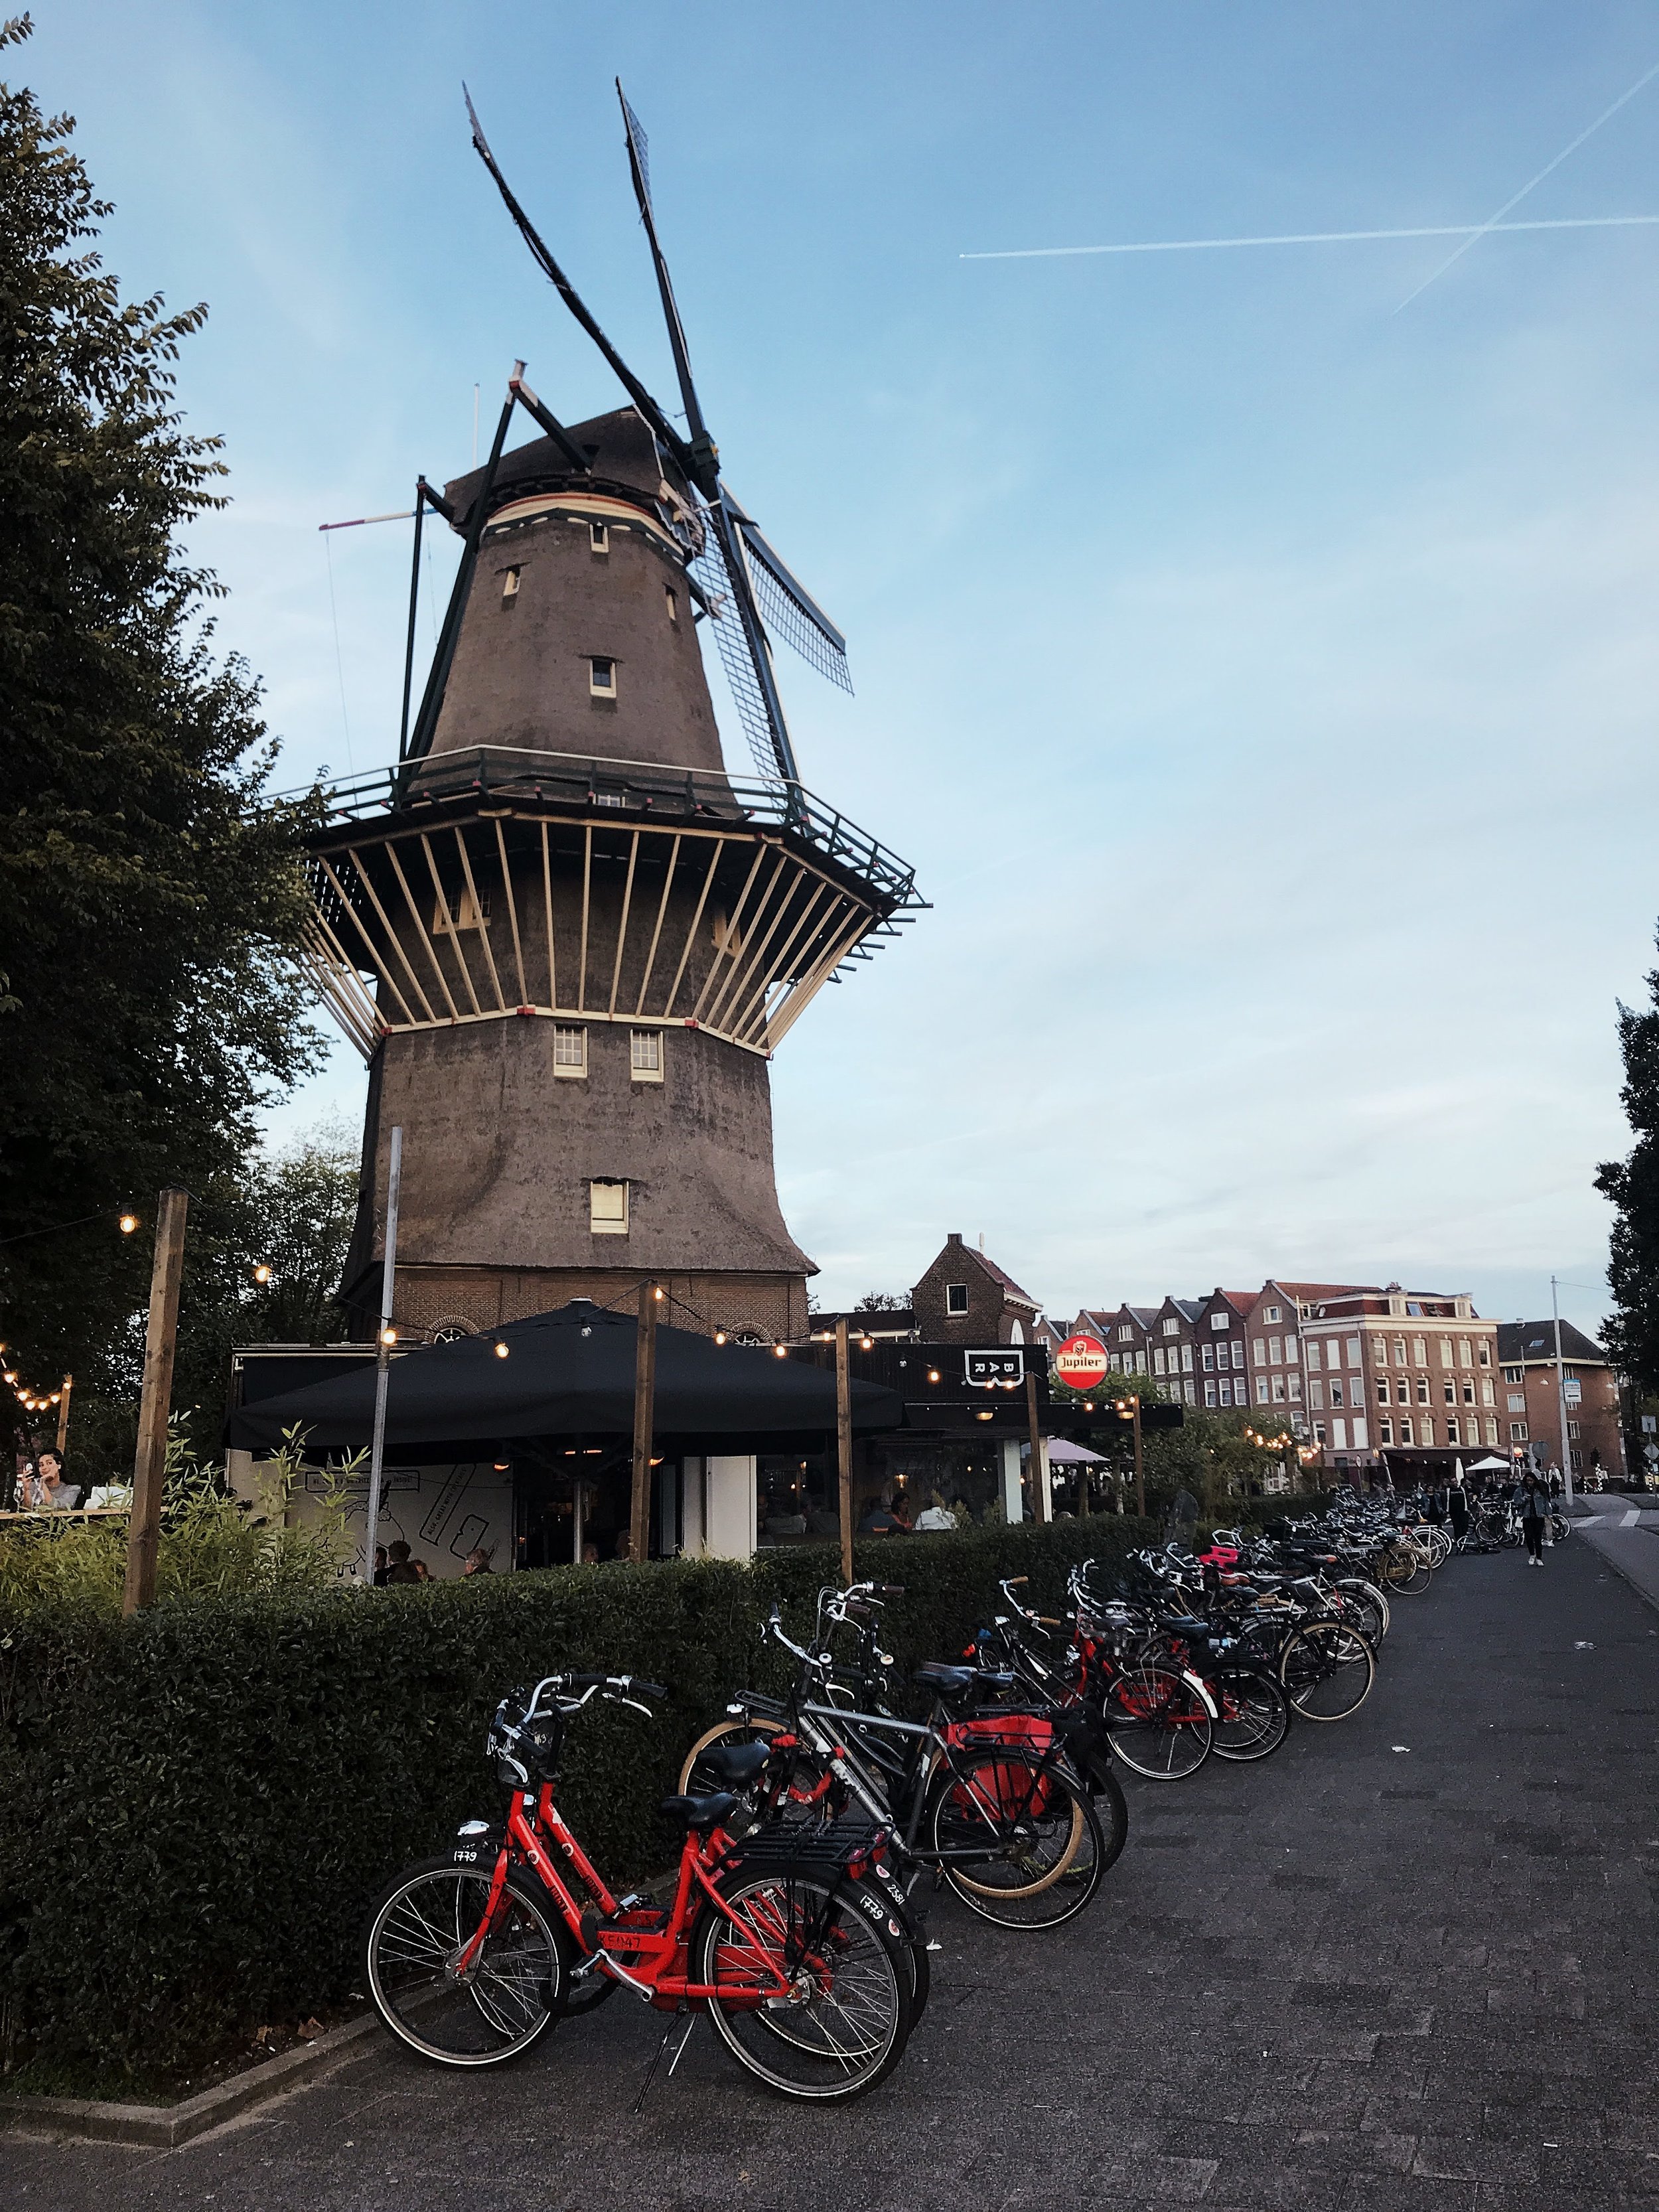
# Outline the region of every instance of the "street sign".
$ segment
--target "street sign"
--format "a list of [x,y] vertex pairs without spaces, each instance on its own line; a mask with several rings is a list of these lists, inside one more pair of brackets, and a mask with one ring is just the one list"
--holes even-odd
[[1025,1374],[1023,1350],[1017,1349],[969,1350],[964,1352],[964,1375],[968,1386],[979,1389],[1014,1388],[1024,1382]]
[[1577,1378],[1570,1376],[1564,1379],[1563,1392],[1565,1402],[1571,1407],[1582,1403],[1582,1382]]
[[1079,1332],[1063,1341],[1052,1358],[1051,1370],[1056,1378],[1074,1389],[1089,1390],[1097,1387],[1109,1371],[1110,1361],[1106,1346],[1095,1336]]

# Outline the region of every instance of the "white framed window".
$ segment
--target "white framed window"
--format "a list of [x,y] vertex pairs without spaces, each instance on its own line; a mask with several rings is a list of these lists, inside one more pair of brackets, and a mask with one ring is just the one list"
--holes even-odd
[[1297,1364],[1298,1358],[1298,1339],[1294,1335],[1286,1335],[1283,1340],[1284,1358],[1287,1365]]
[[1253,1363],[1257,1368],[1267,1364],[1267,1340],[1259,1336],[1253,1340],[1252,1349]]
[[1456,1385],[1455,1380],[1449,1378],[1443,1382],[1443,1394],[1444,1403],[1449,1406],[1455,1406],[1457,1401]]
[[1196,1384],[1191,1380],[1186,1380],[1182,1386],[1185,1401],[1188,1405],[1196,1405]]
[[1463,1382],[1462,1388],[1462,1401],[1466,1405],[1473,1406],[1475,1401],[1475,1395],[1473,1379]]
[[1255,1386],[1256,1403],[1265,1404],[1269,1401],[1268,1377],[1264,1374],[1255,1377]]
[[969,1286],[965,1284],[947,1284],[945,1293],[947,1315],[965,1316],[969,1310]]
[[610,549],[609,526],[604,522],[592,521],[589,526],[591,551],[597,555],[608,555]]
[[1433,1420],[1426,1416],[1422,1418],[1419,1423],[1421,1444],[1425,1448],[1432,1448],[1434,1441]]
[[1320,1370],[1322,1361],[1321,1343],[1319,1340],[1310,1340],[1306,1350],[1306,1364],[1310,1373]]
[[1570,1440],[1577,1438],[1580,1436],[1580,1426],[1579,1422],[1570,1420],[1567,1425],[1568,1436]]
[[1356,1416],[1352,1425],[1352,1439],[1354,1449],[1363,1450],[1368,1449],[1368,1428],[1366,1419]]
[[1521,1366],[1504,1366],[1502,1370],[1503,1378],[1506,1384],[1520,1385],[1524,1382],[1524,1368]]
[[1340,1376],[1334,1376],[1329,1382],[1329,1404],[1334,1408],[1345,1406],[1344,1383]]
[[1161,1333],[1166,1338],[1179,1335],[1181,1326],[1180,1319],[1165,1317],[1161,1323]]
[[1399,1423],[1401,1445],[1410,1448],[1413,1443],[1413,1425],[1412,1419],[1408,1417],[1402,1417]]
[[1417,1367],[1425,1367],[1428,1364],[1427,1339],[1420,1335],[1413,1338],[1413,1364]]
[[1391,1447],[1394,1443],[1393,1423],[1389,1418],[1380,1418],[1378,1424],[1379,1435],[1378,1439],[1380,1447]]
[[1527,1409],[1524,1392],[1510,1392],[1506,1398],[1506,1409],[1509,1413],[1524,1415]]
[[1181,1346],[1181,1358],[1182,1373],[1192,1374],[1194,1368],[1193,1346],[1188,1343]]
[[[1274,1374],[1271,1378],[1272,1400],[1275,1403],[1284,1403],[1285,1399],[1285,1379],[1282,1374]],[[1294,1389],[1292,1395],[1299,1395]],[[1293,1385],[1296,1378],[1292,1378]]]
[[671,623],[677,626],[679,619],[678,594],[672,586],[665,586],[665,596],[667,616]]
[[1346,1346],[1347,1365],[1351,1368],[1358,1368],[1362,1364],[1362,1341],[1359,1337],[1348,1339]]
[[1152,1353],[1153,1372],[1158,1376],[1165,1374],[1165,1354],[1162,1347],[1155,1347]]
[[1242,1370],[1245,1364],[1245,1356],[1244,1345],[1243,1340],[1234,1340],[1231,1346],[1231,1364],[1235,1370]]
[[1265,1322],[1269,1325],[1278,1324],[1282,1318],[1280,1307],[1275,1304],[1264,1308],[1262,1316]]
[[1466,1336],[1457,1340],[1459,1363],[1461,1366],[1467,1368],[1474,1365],[1474,1346],[1471,1340]]
[[1495,1446],[1498,1442],[1498,1425],[1495,1419],[1487,1419],[1485,1422],[1485,1440],[1489,1446]]
[[1383,1367],[1389,1364],[1389,1344],[1387,1339],[1378,1334],[1371,1338],[1373,1363],[1376,1366]]
[[1379,1405],[1386,1405],[1390,1402],[1389,1379],[1385,1376],[1378,1376],[1376,1381],[1376,1400]]
[[1452,1339],[1443,1337],[1439,1341],[1440,1364],[1443,1368],[1451,1367],[1455,1363]]
[[587,1076],[587,1030],[584,1024],[555,1024],[553,1051],[555,1077],[580,1079]]
[[1322,1447],[1327,1443],[1327,1425],[1322,1421],[1317,1421],[1313,1424],[1314,1440],[1317,1445]]
[[1449,1446],[1459,1446],[1462,1443],[1459,1421],[1454,1417],[1449,1417],[1447,1421],[1447,1442]]
[[1528,1433],[1527,1423],[1523,1420],[1510,1422],[1510,1436],[1511,1443],[1523,1443],[1528,1440]]
[[591,695],[596,697],[615,699],[617,694],[617,662],[611,657],[595,656],[589,659]]
[[1407,1355],[1406,1342],[1404,1337],[1396,1337],[1394,1340],[1394,1363],[1395,1366],[1402,1368],[1407,1365]]
[[629,1224],[629,1183],[623,1178],[595,1178],[590,1183],[590,1228],[592,1234],[627,1235]]
[[1204,1345],[1200,1349],[1201,1366],[1206,1372],[1212,1372],[1216,1364],[1213,1348],[1208,1345]]
[[1222,1311],[1212,1311],[1210,1316],[1210,1326],[1212,1331],[1226,1331],[1231,1326],[1231,1315]]
[[463,884],[441,895],[434,907],[433,929],[438,934],[485,928],[489,925],[491,894],[487,890],[477,896]]
[[520,592],[521,571],[518,566],[507,568],[503,574],[501,598],[503,605],[510,605]]
[[1324,1404],[1324,1386],[1322,1381],[1310,1377],[1308,1387],[1308,1402],[1311,1407],[1322,1410]]
[[1206,1380],[1204,1386],[1204,1401],[1206,1408],[1214,1408],[1217,1403],[1216,1385],[1213,1380]]
[[663,1079],[663,1038],[661,1030],[654,1029],[635,1029],[630,1030],[629,1043],[630,1075],[633,1081],[660,1083]]
[[1482,1339],[1478,1346],[1478,1364],[1484,1368],[1490,1367],[1492,1364],[1492,1349],[1489,1341]]
[[1129,1344],[1133,1342],[1133,1333],[1132,1324],[1121,1324],[1116,1332],[1118,1341],[1121,1344]]
[[1346,1420],[1341,1419],[1333,1419],[1331,1425],[1333,1444],[1336,1449],[1346,1449],[1347,1445],[1346,1427]]
[[[1301,1403],[1303,1395],[1303,1378],[1299,1373],[1291,1375],[1287,1379],[1288,1397],[1292,1404]],[[1278,1378],[1274,1378],[1276,1395]]]
[[1431,1403],[1430,1382],[1427,1376],[1419,1376],[1416,1379],[1416,1391],[1417,1401],[1419,1406],[1425,1406]]

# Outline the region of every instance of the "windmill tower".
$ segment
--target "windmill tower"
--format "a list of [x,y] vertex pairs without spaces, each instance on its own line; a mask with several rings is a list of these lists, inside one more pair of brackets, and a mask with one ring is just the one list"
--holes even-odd
[[[474,143],[534,257],[617,376],[629,404],[575,426],[562,424],[514,369],[486,465],[444,486],[416,485],[415,576],[428,510],[463,538],[462,557],[424,690],[411,721],[414,593],[398,763],[384,775],[333,789],[329,819],[311,842],[312,959],[320,992],[370,1068],[362,1205],[344,1292],[366,1318],[382,1248],[390,1130],[404,1129],[395,1312],[400,1323],[438,1334],[486,1328],[586,1295],[605,1303],[649,1273],[712,1328],[766,1340],[804,1332],[811,1262],[789,1236],[775,1194],[769,1072],[770,1055],[823,984],[877,945],[920,906],[909,868],[801,786],[772,664],[771,633],[846,686],[844,641],[726,487],[701,406],[654,221],[644,135],[623,100],[630,170],[656,273],[685,416],[683,434],[611,346],[510,192],[471,110]],[[724,760],[697,633],[714,638],[754,761],[754,775],[733,775]],[[521,409],[539,434],[509,451],[506,437]]]

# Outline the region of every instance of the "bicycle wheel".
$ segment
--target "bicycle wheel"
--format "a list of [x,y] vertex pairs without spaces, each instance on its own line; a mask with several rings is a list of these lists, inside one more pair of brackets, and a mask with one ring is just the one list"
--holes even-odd
[[559,2014],[564,1987],[568,1935],[529,1878],[511,1874],[493,1927],[483,1928],[493,1872],[460,1867],[446,1858],[425,1862],[396,1878],[371,1913],[366,1941],[369,1994],[384,2022],[405,2045],[437,2063],[469,2068],[498,2064],[520,2057],[543,2036]]
[[1368,1642],[1352,1630],[1332,1620],[1313,1620],[1298,1629],[1287,1642],[1280,1662],[1279,1676],[1292,1707],[1306,1719],[1324,1722],[1339,1720],[1351,1715],[1365,1700],[1375,1678],[1375,1659]]
[[[912,2020],[902,1927],[880,1893],[805,1869],[786,1869],[729,1877],[720,1887],[725,1911],[709,1905],[696,1926],[690,1946],[690,1978],[718,1991],[708,2006],[717,2034],[740,2065],[783,2095],[820,2103],[847,2101],[869,2091],[889,2074],[903,2049]],[[775,1994],[780,1973],[788,1984],[788,1995]]]
[[680,1769],[677,1787],[680,1795],[709,1795],[725,1788],[725,1783],[701,1765],[703,1754],[713,1748],[739,1746],[759,1739],[769,1740],[779,1731],[780,1723],[731,1717],[705,1730],[690,1747]]
[[961,1752],[933,1779],[923,1829],[939,1851],[984,1851],[983,1858],[942,1863],[941,1871],[951,1891],[977,1916],[1000,1926],[1024,1931],[1060,1927],[1082,1911],[1096,1895],[1108,1863],[1106,1838],[1085,1790],[1073,1778],[1026,1747],[989,1745]]
[[1388,1633],[1391,1620],[1387,1597],[1377,1585],[1362,1577],[1340,1577],[1334,1586],[1346,1600],[1358,1609],[1358,1617],[1354,1624],[1376,1648]]
[[1204,1699],[1179,1670],[1147,1662],[1126,1668],[1108,1685],[1103,1705],[1106,1732],[1115,1754],[1133,1771],[1162,1782],[1183,1778],[1196,1771],[1209,1754],[1213,1741],[1213,1722]]
[[1217,1757],[1238,1763],[1267,1758],[1283,1743],[1291,1726],[1291,1705],[1284,1688],[1269,1673],[1255,1668],[1223,1667],[1211,1677],[1211,1686],[1220,1712],[1214,1727],[1212,1748]]
[[1073,1739],[1068,1747],[1085,1791],[1091,1799],[1102,1831],[1103,1844],[1103,1874],[1115,1865],[1127,1844],[1129,1826],[1127,1802],[1111,1764],[1110,1747],[1101,1729],[1097,1738],[1092,1729],[1089,1737]]

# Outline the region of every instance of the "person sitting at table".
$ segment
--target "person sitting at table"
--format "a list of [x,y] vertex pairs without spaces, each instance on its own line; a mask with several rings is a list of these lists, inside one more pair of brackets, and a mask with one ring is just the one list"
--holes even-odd
[[70,1510],[75,1508],[81,1497],[81,1486],[67,1482],[62,1455],[55,1447],[48,1447],[39,1455],[37,1462],[37,1495],[40,1504],[46,1510]]
[[406,1540],[398,1540],[391,1543],[386,1549],[389,1564],[386,1573],[386,1583],[390,1586],[406,1586],[418,1584],[422,1578],[416,1567],[411,1561],[410,1546]]

